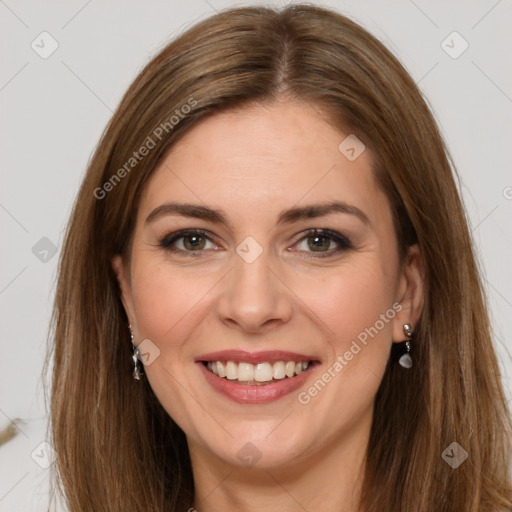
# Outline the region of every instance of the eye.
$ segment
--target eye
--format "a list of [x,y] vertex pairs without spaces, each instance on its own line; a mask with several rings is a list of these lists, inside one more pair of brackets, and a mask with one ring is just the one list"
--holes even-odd
[[[302,246],[301,251],[316,253],[317,254],[307,257],[325,257],[332,256],[346,250],[353,248],[351,241],[346,237],[336,232],[324,229],[313,229],[306,232],[304,236],[298,241],[296,245]],[[332,248],[333,245],[337,245],[337,247]]]
[[[312,229],[305,232],[304,236],[294,245],[299,247],[300,252],[317,253],[307,257],[328,257],[346,250],[353,248],[352,244],[348,238],[341,234],[336,232],[324,229]],[[213,242],[207,231],[199,229],[192,230],[188,229],[175,232],[167,235],[159,241],[159,245],[166,250],[175,253],[187,253],[192,256],[197,257],[203,252],[208,249],[218,250],[218,245]],[[209,242],[212,247],[207,247]]]
[[209,249],[206,246],[208,242],[212,244],[214,249],[218,247],[217,245],[212,242],[206,231],[198,229],[194,230],[182,230],[165,236],[159,243],[160,246],[171,252],[187,252],[191,253],[196,252],[203,252],[204,249]]

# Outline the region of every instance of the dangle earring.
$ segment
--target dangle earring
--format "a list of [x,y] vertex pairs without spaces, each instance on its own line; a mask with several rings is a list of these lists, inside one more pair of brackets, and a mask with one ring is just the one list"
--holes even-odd
[[399,360],[399,364],[403,367],[408,369],[412,367],[412,359],[409,353],[410,352],[411,344],[410,339],[411,341],[413,336],[412,331],[412,326],[409,324],[404,324],[403,327],[404,334],[407,336],[406,345],[406,352],[401,356]]
[[134,347],[133,343],[134,335],[131,329],[131,325],[130,324],[128,325],[130,332],[130,341],[132,348],[132,357],[134,365],[133,371],[132,374],[133,378],[139,381],[141,380],[141,375],[143,375],[143,373],[139,367],[139,349]]

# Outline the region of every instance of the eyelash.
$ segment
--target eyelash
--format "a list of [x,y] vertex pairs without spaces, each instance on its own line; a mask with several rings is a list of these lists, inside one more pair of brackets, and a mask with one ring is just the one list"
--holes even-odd
[[[345,236],[333,231],[326,229],[315,229],[306,230],[301,237],[294,245],[312,237],[318,237],[327,238],[337,243],[339,247],[324,253],[320,252],[310,251],[314,256],[307,256],[314,258],[321,258],[330,257],[342,251],[353,249],[351,241]],[[190,251],[176,248],[172,244],[178,240],[193,235],[199,235],[207,239],[213,243],[207,231],[200,229],[181,230],[167,235],[159,241],[159,246],[172,253],[184,253],[193,257],[200,257],[199,253],[203,252],[206,250]]]

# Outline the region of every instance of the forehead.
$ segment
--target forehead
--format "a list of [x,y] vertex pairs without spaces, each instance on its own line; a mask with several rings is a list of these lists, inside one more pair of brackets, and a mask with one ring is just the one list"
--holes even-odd
[[261,216],[263,212],[280,211],[285,206],[331,200],[341,200],[351,203],[377,219],[388,206],[386,199],[375,183],[370,152],[366,149],[353,160],[353,153],[346,153],[347,139],[358,153],[362,148],[348,131],[342,132],[334,127],[320,110],[301,102],[284,101],[270,105],[247,108],[215,114],[199,122],[174,145],[154,171],[144,190],[140,206],[140,214],[145,216],[154,208],[167,201],[176,200],[200,203],[229,212],[231,206],[235,215],[241,213]]

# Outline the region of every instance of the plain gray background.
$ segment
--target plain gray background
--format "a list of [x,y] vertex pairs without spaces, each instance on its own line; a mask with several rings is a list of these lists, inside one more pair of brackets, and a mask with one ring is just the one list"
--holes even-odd
[[[25,420],[16,439],[0,448],[0,510],[37,510],[41,500],[32,494],[35,482],[44,481],[46,473],[30,456],[45,439],[45,412],[40,378],[58,259],[65,224],[87,164],[99,137],[126,89],[150,57],[183,30],[223,8],[241,5],[252,5],[257,2],[231,2],[220,0],[190,0],[186,2],[79,0],[41,3],[0,0],[0,32],[2,63],[0,73],[2,185],[0,189],[1,252],[0,283],[0,304],[2,315],[0,326],[0,429],[17,417]],[[427,97],[444,134],[462,180],[462,191],[489,298],[497,350],[509,399],[512,395],[512,224],[512,180],[511,165],[512,142],[511,0],[435,1],[417,0],[383,1],[332,1],[316,3],[332,7],[363,25],[387,45],[404,64]],[[59,44],[55,52],[47,56],[52,44]],[[286,2],[265,2],[279,7]]]

